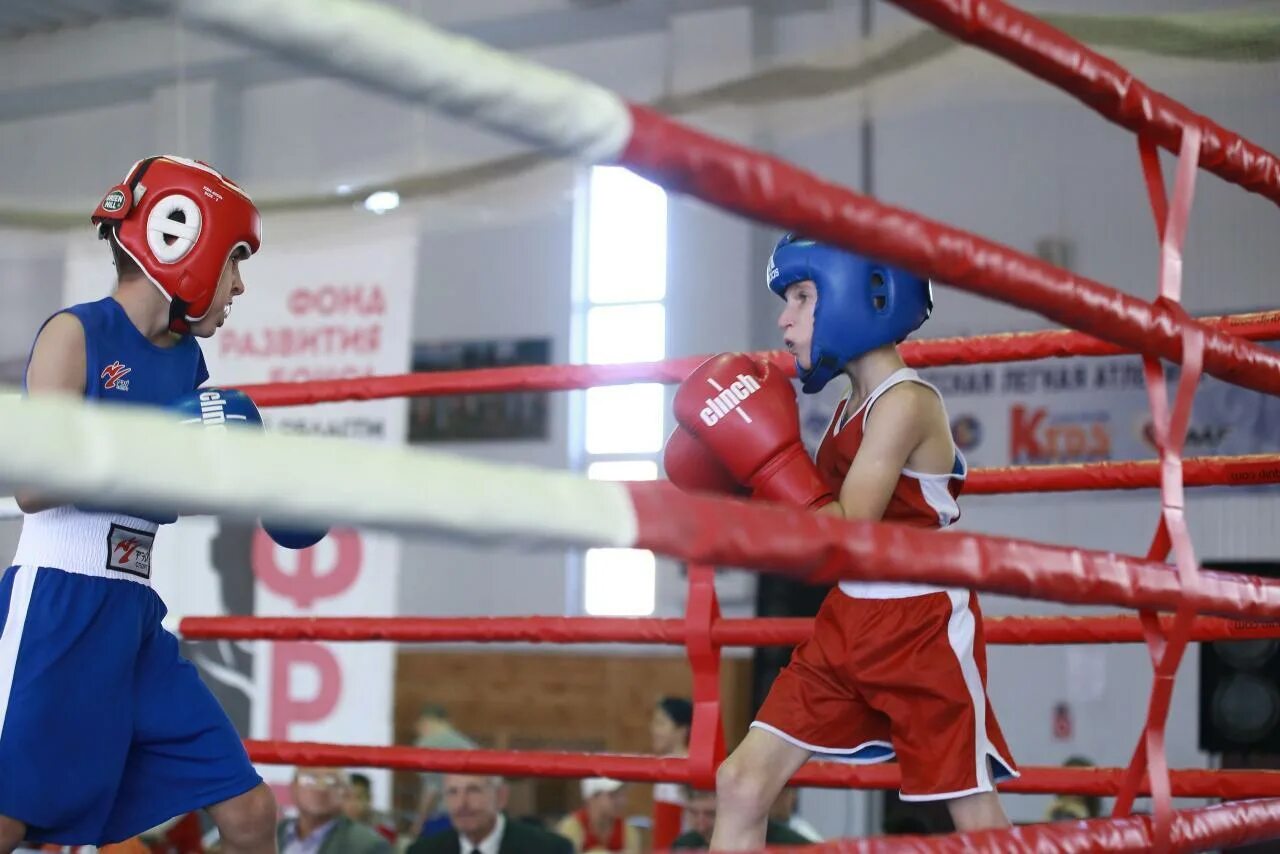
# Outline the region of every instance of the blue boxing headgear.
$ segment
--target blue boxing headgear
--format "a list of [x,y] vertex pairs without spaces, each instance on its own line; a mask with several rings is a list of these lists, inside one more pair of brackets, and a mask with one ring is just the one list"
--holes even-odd
[[788,234],[779,241],[771,256],[767,272],[768,286],[783,299],[788,285],[810,279],[817,289],[809,370],[797,367],[804,393],[818,393],[849,361],[878,347],[903,340],[929,317],[933,306],[930,282],[901,268],[891,267],[847,251]]

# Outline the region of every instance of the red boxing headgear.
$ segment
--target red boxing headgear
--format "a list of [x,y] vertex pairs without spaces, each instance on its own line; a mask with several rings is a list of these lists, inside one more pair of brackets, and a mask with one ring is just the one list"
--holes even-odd
[[123,181],[106,194],[92,215],[101,238],[109,238],[134,261],[171,302],[170,320],[173,331],[186,332],[209,312],[223,270],[234,252],[242,248],[252,255],[261,244],[259,212],[246,192],[205,163],[172,156],[159,156],[136,162]]

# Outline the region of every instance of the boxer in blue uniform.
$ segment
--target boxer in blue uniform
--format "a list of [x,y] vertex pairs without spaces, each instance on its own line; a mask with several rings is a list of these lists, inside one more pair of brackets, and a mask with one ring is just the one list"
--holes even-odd
[[[161,623],[166,608],[151,587],[151,549],[159,526],[177,520],[158,507],[98,507],[28,490],[16,496],[25,519],[15,559],[0,578],[0,852],[11,852],[23,840],[60,844],[104,844],[127,839],[176,815],[206,807],[220,830],[223,852],[274,852],[276,807],[272,793],[256,773],[233,726]],[[197,388],[209,378],[197,339],[211,337],[225,321],[233,299],[245,291],[238,264],[260,248],[259,212],[242,189],[205,164],[173,157],[143,159],[104,197],[92,218],[110,244],[117,268],[118,286],[109,298],[70,307],[47,320],[36,337],[25,375],[29,395],[77,394],[97,403],[177,407],[176,420],[193,420],[213,399],[232,420],[262,423],[251,401],[239,392]]]

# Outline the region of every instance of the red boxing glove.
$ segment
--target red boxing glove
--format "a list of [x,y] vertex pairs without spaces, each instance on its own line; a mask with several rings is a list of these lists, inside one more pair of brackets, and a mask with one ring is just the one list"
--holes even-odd
[[683,427],[678,425],[668,439],[664,449],[663,463],[668,480],[684,492],[707,492],[746,497],[751,491],[740,484],[696,437]]
[[835,499],[802,445],[794,388],[789,379],[767,362],[757,363],[744,354],[722,354],[705,361],[686,378],[675,395],[674,409],[677,422],[691,432],[737,481],[750,487],[754,497],[815,509]]

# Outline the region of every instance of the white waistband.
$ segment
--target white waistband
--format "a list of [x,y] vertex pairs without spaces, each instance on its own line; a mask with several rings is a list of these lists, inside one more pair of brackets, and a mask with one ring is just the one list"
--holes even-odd
[[12,564],[51,567],[82,575],[130,581],[150,586],[151,567],[150,560],[157,525],[139,518],[115,513],[86,513],[67,505],[24,516],[23,528]]
[[923,584],[888,582],[872,582],[844,581],[839,583],[840,591],[853,598],[872,599],[896,599],[927,595],[938,592],[951,593],[962,589]]

